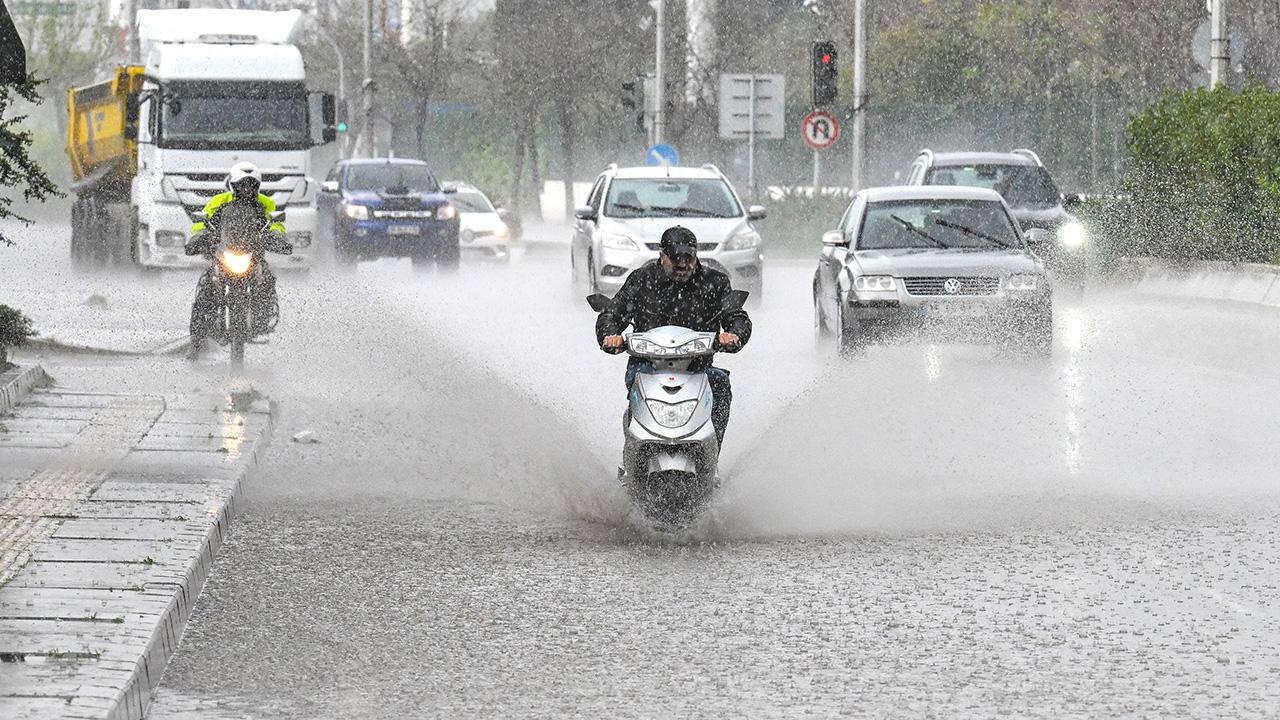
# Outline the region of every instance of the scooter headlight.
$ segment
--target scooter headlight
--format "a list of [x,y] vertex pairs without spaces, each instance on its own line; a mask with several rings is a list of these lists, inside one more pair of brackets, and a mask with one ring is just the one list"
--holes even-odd
[[237,276],[245,274],[252,267],[252,258],[251,254],[237,252],[229,250],[224,250],[220,256],[220,261],[224,269],[231,274]]
[[683,401],[678,403],[670,404],[653,399],[649,399],[645,402],[650,412],[659,425],[669,428],[680,427],[688,422],[697,406],[698,402],[696,399]]

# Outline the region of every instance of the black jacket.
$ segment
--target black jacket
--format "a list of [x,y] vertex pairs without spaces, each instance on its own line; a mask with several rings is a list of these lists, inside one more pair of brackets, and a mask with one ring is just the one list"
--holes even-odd
[[738,336],[743,346],[749,340],[752,329],[751,319],[743,309],[727,313],[722,312],[722,303],[731,289],[729,278],[722,272],[711,269],[700,263],[691,279],[681,282],[670,278],[657,259],[632,272],[614,298],[618,309],[601,313],[597,318],[596,331],[598,345],[607,336],[621,334],[630,324],[637,333],[668,325],[675,325],[703,332],[731,332]]

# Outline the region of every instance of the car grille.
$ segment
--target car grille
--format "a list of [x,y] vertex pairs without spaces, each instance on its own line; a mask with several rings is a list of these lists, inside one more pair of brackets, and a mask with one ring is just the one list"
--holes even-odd
[[423,200],[419,195],[407,196],[391,196],[381,195],[382,207],[387,210],[422,210],[424,207]]
[[408,218],[421,219],[429,219],[434,215],[431,209],[405,210],[379,210],[373,210],[374,217],[381,219],[404,219]]
[[977,296],[995,295],[998,291],[1000,282],[997,277],[960,277],[956,278],[938,277],[909,277],[903,279],[907,294],[921,296],[943,296],[954,295]]
[[[713,251],[718,247],[719,243],[711,242],[699,242],[697,245],[698,252],[706,252]],[[646,243],[647,248],[652,251],[659,251],[661,248],[660,243]]]

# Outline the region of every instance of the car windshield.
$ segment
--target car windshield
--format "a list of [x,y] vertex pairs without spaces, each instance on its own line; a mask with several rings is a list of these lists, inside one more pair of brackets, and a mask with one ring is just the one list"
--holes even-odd
[[494,209],[490,202],[482,193],[475,191],[460,191],[450,197],[450,202],[459,212],[468,213],[493,213]]
[[698,179],[684,178],[655,178],[651,179],[615,179],[610,187],[605,208],[605,215],[618,218],[662,217],[690,217],[729,218],[742,216],[742,210],[726,182],[717,178]]
[[954,185],[992,189],[1001,194],[1010,206],[1024,208],[1046,208],[1060,204],[1060,193],[1049,174],[1043,167],[1031,165],[1003,164],[973,164],[975,165],[934,166],[925,177],[925,185]]
[[352,165],[347,171],[346,186],[349,191],[364,191],[385,192],[391,194],[405,194],[417,192],[438,192],[440,188],[438,182],[426,166],[414,164],[388,164],[362,164]]
[[857,250],[872,250],[914,248],[959,249],[1023,247],[1003,205],[999,202],[949,199],[926,199],[877,202],[868,205],[858,238]]
[[200,150],[234,149],[279,150],[298,150],[311,148],[308,101],[305,87],[296,83],[229,82],[174,82],[165,87],[171,95],[162,103],[158,127],[157,145],[164,148]]

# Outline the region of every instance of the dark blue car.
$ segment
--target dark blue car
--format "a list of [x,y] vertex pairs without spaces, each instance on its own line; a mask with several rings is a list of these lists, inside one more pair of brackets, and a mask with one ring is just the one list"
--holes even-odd
[[317,203],[317,227],[323,241],[332,247],[336,265],[353,267],[359,260],[383,257],[410,257],[416,268],[436,266],[447,269],[456,268],[459,262],[459,221],[457,211],[445,196],[456,189],[437,181],[425,162],[409,159],[384,158],[345,160],[335,165],[324,182]]

